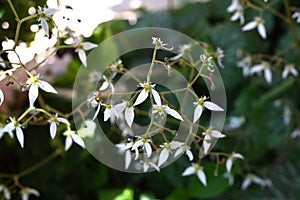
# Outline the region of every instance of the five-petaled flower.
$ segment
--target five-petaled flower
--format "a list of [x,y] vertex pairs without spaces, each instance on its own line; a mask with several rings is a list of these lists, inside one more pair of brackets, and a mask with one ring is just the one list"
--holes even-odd
[[154,44],[156,49],[160,49],[171,50],[174,48],[172,47],[170,48],[164,47],[168,45],[162,41],[161,38],[153,37],[152,38],[152,44]]
[[150,91],[152,95],[156,104],[159,105],[161,105],[161,99],[157,91],[154,89],[155,85],[156,84],[144,83],[139,83],[140,87],[143,87],[142,91],[139,94],[133,106],[136,106],[144,102],[144,101],[148,98]]
[[83,148],[85,148],[85,145],[83,139],[68,127],[68,128],[63,134],[65,137],[66,135],[65,146],[65,150],[67,151],[71,146],[73,142],[73,141],[79,145]]
[[44,8],[38,7],[38,11],[39,15],[38,21],[40,22],[40,25],[46,34],[48,38],[49,36],[49,29],[47,21],[54,13],[58,11],[58,9],[54,8]]
[[170,108],[169,106],[165,105],[158,105],[154,104],[153,107],[152,114],[158,114],[160,117],[165,118],[167,114],[168,114],[177,119],[181,121],[184,121],[180,114],[175,110]]
[[54,117],[53,115],[48,121],[50,124],[50,133],[52,140],[55,136],[57,131],[57,125],[59,125],[59,123],[63,123],[67,125],[70,125],[69,121],[67,119],[60,117],[59,118],[57,112]]
[[158,167],[162,166],[168,159],[171,152],[172,154],[173,152],[172,150],[179,148],[178,147],[179,142],[175,141],[171,141],[173,142],[167,142],[162,145],[159,146],[163,148],[162,149],[159,156],[158,163]]
[[22,148],[24,147],[24,136],[22,128],[21,129],[22,125],[14,118],[10,117],[10,122],[4,127],[2,131],[4,132],[8,132],[11,136],[12,135],[12,131],[16,130],[16,135],[19,142]]
[[272,80],[272,75],[271,66],[269,62],[263,61],[261,63],[254,66],[250,69],[250,73],[252,74],[257,73],[261,73],[259,72],[264,71],[264,75],[265,79],[267,82],[267,83],[271,84]]
[[150,145],[151,140],[143,137],[137,136],[138,138],[138,140],[134,142],[133,146],[132,146],[131,150],[134,150],[136,153],[135,160],[138,159],[139,155],[139,153],[138,148],[141,147],[145,152],[148,158],[151,156],[152,152],[151,143]]
[[215,139],[222,138],[226,136],[219,131],[217,130],[212,130],[212,128],[211,127],[206,130],[206,131],[202,133],[204,136],[203,142],[203,146],[204,154],[207,154],[209,149],[210,149],[211,145],[214,142],[211,140]]
[[114,85],[112,84],[112,80],[115,76],[116,74],[115,72],[111,77],[107,78],[104,74],[103,77],[104,81],[99,89],[99,91],[104,91],[110,88],[111,89],[111,93],[114,93]]
[[232,165],[234,160],[237,159],[242,159],[244,158],[241,154],[233,152],[232,153],[229,157],[226,162],[226,169],[229,174],[231,171]]
[[30,195],[31,195],[31,194],[36,196],[38,197],[40,196],[39,192],[35,189],[27,187],[23,187],[25,188],[22,188],[20,192],[22,200],[28,200]]
[[204,109],[205,108],[206,108],[212,111],[224,111],[223,108],[220,107],[214,103],[209,101],[205,101],[209,98],[205,96],[203,96],[197,100],[197,102],[192,103],[196,106],[195,108],[193,120],[193,123],[195,123],[201,116]]
[[26,82],[28,84],[29,90],[29,94],[28,92],[29,98],[30,107],[32,107],[38,96],[39,92],[38,88],[40,88],[46,92],[53,93],[57,94],[57,92],[48,82],[40,80],[39,74],[35,75],[30,76]]
[[265,22],[262,17],[255,17],[253,21],[250,22],[243,27],[242,26],[242,31],[248,31],[253,29],[257,27],[258,31],[258,32],[263,39],[266,39],[267,35],[266,37],[266,29],[264,25]]
[[11,194],[8,188],[4,185],[0,185],[0,193],[4,192],[3,193],[4,199],[6,200],[10,200],[11,198]]
[[75,51],[79,53],[78,54],[79,58],[82,63],[84,67],[87,67],[87,59],[85,51],[93,49],[97,47],[99,45],[94,44],[90,42],[84,42],[80,44],[79,44],[76,49]]
[[190,166],[187,168],[185,170],[182,174],[182,176],[187,176],[191,175],[196,174],[198,178],[203,184],[205,186],[207,185],[206,178],[206,176],[203,170],[203,166],[202,168],[199,164],[192,163],[192,166]]
[[291,74],[295,76],[298,76],[298,72],[295,68],[295,65],[293,64],[288,64],[286,65],[285,66],[285,67],[282,73],[282,78],[285,79],[286,79],[289,74]]

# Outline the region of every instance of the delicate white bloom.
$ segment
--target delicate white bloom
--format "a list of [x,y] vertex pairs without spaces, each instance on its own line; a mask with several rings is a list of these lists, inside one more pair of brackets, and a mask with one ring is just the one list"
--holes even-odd
[[206,108],[212,111],[224,111],[223,109],[214,103],[209,101],[205,101],[209,98],[205,96],[202,96],[202,97],[197,100],[199,101],[192,103],[196,106],[195,108],[193,120],[193,123],[195,123],[201,116],[204,109],[205,108]]
[[242,159],[244,158],[241,154],[233,152],[232,153],[229,157],[226,162],[226,169],[229,174],[231,171],[232,165],[234,160],[237,159]]
[[12,137],[12,131],[16,130],[16,135],[19,142],[22,148],[24,147],[24,136],[21,124],[19,124],[19,122],[14,118],[10,117],[10,122],[4,127],[2,131],[4,132],[8,132]]
[[161,105],[161,99],[157,91],[154,89],[155,85],[156,84],[152,84],[152,85],[148,83],[139,83],[140,87],[143,87],[142,91],[141,91],[136,100],[133,106],[136,106],[144,102],[148,97],[150,92],[151,92],[155,102],[157,105]]
[[154,44],[156,49],[162,49],[169,50],[169,51],[173,49],[173,47],[170,48],[164,47],[168,45],[162,41],[161,38],[153,37],[152,38],[152,44]]
[[175,141],[173,141],[169,143],[165,143],[162,145],[159,146],[163,148],[162,149],[160,153],[158,163],[158,167],[162,166],[168,159],[169,158],[169,154],[174,152],[171,150],[177,149],[179,145],[182,145],[183,143]]
[[237,9],[235,13],[234,13],[230,19],[231,21],[235,21],[239,19],[240,20],[240,24],[244,24],[245,23],[244,12],[244,11],[242,7],[238,9]]
[[285,79],[286,79],[289,74],[291,74],[295,76],[298,76],[298,72],[295,68],[295,65],[293,64],[288,64],[286,65],[285,66],[285,67],[282,73],[282,78]]
[[225,135],[221,133],[221,132],[217,130],[213,130],[210,128],[208,128],[205,132],[201,133],[204,135],[203,143],[202,147],[203,145],[204,154],[207,154],[209,149],[210,149],[212,142],[212,140],[217,138],[221,138],[225,137]]
[[99,45],[94,44],[90,42],[84,42],[82,43],[77,47],[75,51],[79,53],[78,54],[79,58],[82,63],[84,67],[87,67],[87,59],[85,51],[93,49],[97,47]]
[[242,26],[242,31],[248,31],[253,29],[257,27],[258,31],[260,35],[263,39],[266,39],[267,35],[266,37],[266,29],[264,25],[265,22],[262,17],[256,17],[255,16],[254,21],[252,21],[247,24],[243,27]]
[[49,36],[49,29],[47,21],[54,13],[58,11],[58,9],[52,8],[44,8],[38,7],[38,11],[39,15],[38,21],[40,22],[40,25],[46,34],[48,38]]
[[169,58],[169,61],[173,61],[178,59],[180,58],[188,52],[191,51],[192,46],[190,45],[192,44],[184,44],[179,46],[179,51],[178,49],[179,54],[173,57]]
[[3,193],[4,199],[6,200],[10,200],[11,198],[11,194],[8,188],[4,185],[0,185],[0,193],[4,192]]
[[114,93],[114,85],[112,83],[112,79],[115,77],[116,73],[115,73],[109,78],[108,78],[104,75],[103,74],[103,79],[105,80],[102,84],[99,90],[100,91],[104,91],[110,88],[111,89],[111,93]]
[[168,114],[175,118],[179,120],[184,121],[180,114],[176,111],[177,110],[172,109],[166,105],[153,105],[152,115],[153,114],[158,114],[160,117],[165,118],[167,114]]
[[4,95],[2,90],[0,88],[0,104],[1,106],[4,100]]
[[283,109],[283,116],[284,124],[287,125],[290,123],[291,117],[291,113],[292,115],[290,107],[287,105],[285,105]]
[[231,173],[225,172],[223,176],[223,177],[228,179],[228,182],[231,187],[234,183],[234,177]]
[[267,83],[271,84],[272,80],[272,75],[271,66],[269,62],[263,61],[261,61],[263,62],[254,66],[250,69],[251,74],[257,73],[261,73],[259,72],[264,71],[264,75],[265,79],[267,82]]
[[134,108],[131,103],[127,102],[123,102],[119,104],[117,104],[114,106],[116,111],[120,113],[124,111],[125,109],[125,120],[129,127],[131,127],[134,119]]
[[72,131],[69,129],[62,134],[65,136],[66,136],[65,145],[65,150],[67,151],[71,146],[73,142],[73,141],[79,145],[83,148],[85,148],[85,145],[83,140],[80,136],[75,133],[75,131]]
[[225,129],[230,130],[231,130],[241,127],[245,122],[245,117],[243,116],[233,116],[229,117],[229,122],[226,126],[225,124]]
[[29,79],[25,82],[29,85],[26,87],[29,87],[29,94],[28,92],[30,107],[32,107],[38,96],[39,92],[38,87],[46,92],[53,93],[57,94],[57,92],[50,84],[45,81],[40,80],[39,77],[39,73],[38,75],[34,75],[28,78]]
[[141,162],[143,166],[143,171],[146,172],[147,172],[150,167],[151,167],[158,171],[159,173],[160,170],[158,166],[154,163],[149,160],[148,160],[144,159],[146,160],[141,160]]
[[188,156],[190,162],[191,161],[192,161],[194,157],[193,158],[193,154],[190,149],[190,146],[189,146],[184,143],[182,143],[182,144],[176,151],[174,155],[174,157],[176,157],[181,154],[184,153]]
[[235,11],[239,9],[241,6],[240,1],[238,0],[232,0],[231,4],[227,7],[227,12],[231,12],[230,13]]
[[220,47],[217,47],[216,55],[218,64],[221,68],[224,68],[224,66],[222,62],[224,57],[225,57],[224,52]]
[[203,166],[202,168],[199,164],[192,163],[192,166],[190,166],[187,168],[185,170],[182,174],[182,176],[187,176],[191,175],[196,174],[198,178],[203,184],[205,186],[207,185],[206,178],[206,176],[203,170]]
[[129,142],[125,144],[126,143],[122,143],[116,144],[116,146],[120,153],[125,154],[125,169],[129,169],[128,168],[132,160],[131,152],[130,149],[132,148],[133,144],[132,140],[131,142],[130,140]]
[[98,116],[102,103],[101,99],[100,98],[100,92],[98,91],[94,91],[92,96],[87,100],[93,108],[96,108],[96,111],[92,119],[93,120]]
[[114,121],[119,118],[119,114],[117,110],[115,109],[113,105],[107,104],[103,104],[104,107],[105,105],[104,116],[104,121],[108,121],[106,120],[111,119],[112,122],[116,122]]
[[250,56],[248,55],[249,56],[245,56],[242,60],[237,63],[237,66],[241,68],[243,68],[243,73],[244,77],[246,77],[250,75],[250,68],[252,64],[252,61]]
[[292,16],[293,19],[296,19],[296,22],[299,23],[300,23],[300,12],[294,12]]
[[138,138],[138,140],[134,142],[133,146],[132,146],[131,150],[135,150],[136,153],[135,160],[138,159],[139,155],[139,153],[138,148],[141,147],[145,152],[148,158],[151,156],[152,152],[151,143],[150,145],[151,140],[146,138],[143,138],[139,136],[137,136]]
[[209,56],[208,58],[205,54],[201,54],[200,57],[200,61],[201,61],[203,66],[206,67],[207,67],[207,68],[210,72],[214,72],[215,69],[214,68],[213,62],[212,61],[213,57]]
[[241,187],[243,191],[244,190],[247,189],[250,184],[253,183],[263,186],[265,186],[265,184],[264,180],[257,176],[253,174],[248,174],[244,180]]
[[30,195],[31,195],[31,194],[36,196],[38,197],[40,196],[39,192],[35,189],[27,187],[23,188],[22,189],[20,192],[22,200],[28,200]]
[[57,125],[59,125],[59,123],[63,123],[67,125],[70,125],[69,121],[67,119],[60,117],[59,118],[57,113],[56,112],[55,116],[51,117],[48,121],[50,124],[50,133],[52,140],[55,136],[57,131]]
[[291,134],[290,138],[291,137],[293,139],[300,137],[300,130],[299,129],[295,129]]

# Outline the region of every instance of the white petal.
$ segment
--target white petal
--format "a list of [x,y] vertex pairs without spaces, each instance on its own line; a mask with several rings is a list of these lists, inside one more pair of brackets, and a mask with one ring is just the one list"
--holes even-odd
[[57,91],[48,83],[44,81],[40,80],[38,82],[38,86],[43,90],[47,92],[53,93],[57,94]]
[[83,44],[82,42],[83,49],[86,50],[90,50],[97,47],[98,45],[95,44],[90,42],[84,42]]
[[97,107],[97,109],[94,115],[92,120],[96,120],[94,119],[98,116],[101,106],[100,102]]
[[251,184],[251,180],[247,177],[246,177],[243,182],[242,185],[241,189],[242,187],[242,190],[244,190]]
[[203,146],[202,144],[204,150],[204,154],[207,154],[209,149],[211,145],[211,139],[209,135],[206,135],[204,138],[203,142]]
[[133,106],[139,105],[140,104],[146,100],[149,94],[149,92],[147,92],[143,89],[138,96]]
[[155,102],[157,105],[161,106],[161,100],[160,96],[156,90],[152,89],[151,91]]
[[298,71],[294,68],[293,67],[290,71],[294,76],[298,76]]
[[228,158],[226,162],[226,168],[227,172],[229,172],[230,174],[232,166],[233,162],[232,158]]
[[211,130],[211,136],[215,138],[222,138],[226,136],[219,131],[217,130]]
[[129,127],[131,127],[134,119],[134,109],[133,107],[129,107],[125,109],[125,119]]
[[183,153],[183,148],[178,148],[180,149],[177,149],[174,155],[174,157],[176,157]]
[[28,200],[29,198],[29,194],[24,192],[21,192],[21,194],[22,200]]
[[126,150],[125,155],[125,169],[129,169],[128,168],[130,164],[132,159],[131,154],[132,153],[128,150]]
[[257,73],[262,71],[264,67],[263,68],[263,64],[258,64],[260,65],[256,65],[251,68],[250,71],[251,74]]
[[204,108],[200,105],[197,105],[195,109],[194,114],[193,123],[195,123],[201,116],[203,109]]
[[268,68],[264,70],[265,81],[266,80],[270,85],[272,81],[272,73],[270,68]]
[[127,103],[128,102],[121,102],[123,103],[116,104],[114,107],[115,110],[120,113],[124,111],[126,107]]
[[236,21],[240,16],[240,15],[239,11],[235,12],[234,15],[229,19],[232,21]]
[[38,86],[35,84],[34,84],[30,86],[28,96],[29,94],[29,99],[30,107],[32,107],[38,96]]
[[46,16],[50,16],[54,14],[55,12],[59,11],[59,9],[53,8],[49,8],[44,11],[44,12]]
[[282,78],[285,79],[287,78],[289,71],[286,69],[284,69],[282,73]]
[[193,166],[189,166],[189,167],[185,169],[185,170],[182,174],[182,176],[187,176],[191,175],[195,173],[195,167]]
[[175,110],[170,108],[167,106],[163,106],[165,111],[170,115],[177,119],[182,120],[180,121],[184,121],[180,114]]
[[149,168],[149,164],[148,164],[145,162],[144,161],[143,167],[143,171],[146,172],[147,172]]
[[187,150],[186,153],[187,157],[188,155],[189,161],[191,161],[193,160],[193,155],[191,151],[189,150]]
[[106,81],[104,81],[101,86],[99,90],[102,91],[106,90],[107,89],[108,89],[110,84]]
[[264,25],[263,24],[259,24],[258,27],[258,31],[260,35],[263,39],[266,39],[266,29]]
[[233,153],[233,157],[235,158],[244,159],[244,158],[241,154],[237,153]]
[[0,104],[1,106],[4,100],[4,95],[2,90],[0,88]]
[[160,171],[159,167],[154,164],[154,163],[151,162],[148,164],[159,172]]
[[9,189],[5,187],[3,190],[4,196],[4,197],[6,200],[10,200],[11,198],[11,194],[9,190],[7,190]]
[[197,171],[197,175],[199,179],[203,184],[205,187],[207,185],[206,178],[205,174],[202,169],[201,169]]
[[144,144],[143,143],[142,140],[137,140],[139,141],[136,141],[132,147],[132,150],[136,149],[140,146]]
[[111,116],[111,109],[110,108],[106,108],[104,112],[104,121],[107,121]]
[[60,117],[57,118],[58,121],[67,125],[70,125],[69,121],[67,119]]
[[17,138],[22,148],[24,147],[24,135],[22,130],[21,127],[17,126],[16,128],[16,132]]
[[254,29],[257,25],[256,21],[252,21],[248,23],[243,27],[242,26],[242,31],[248,31]]
[[147,142],[144,144],[144,146],[148,159],[150,157],[152,153],[152,149],[150,144]]
[[168,150],[165,148],[164,147],[160,154],[158,162],[158,167],[159,167],[164,164],[167,160],[169,156],[169,150]]
[[83,148],[85,148],[85,145],[83,140],[80,136],[76,134],[72,134],[72,136],[71,136],[75,143],[76,143],[82,147]]
[[46,20],[44,19],[39,20],[41,21],[41,24],[42,28],[47,36],[48,38],[49,36],[49,28]]
[[55,122],[52,122],[50,125],[50,134],[52,139],[55,137],[57,129],[57,126]]
[[204,105],[205,107],[210,110],[215,111],[224,111],[223,108],[220,107],[216,104],[212,102],[206,101],[205,100]]
[[65,142],[65,151],[67,151],[71,146],[73,142],[72,138],[69,136],[67,136]]
[[40,196],[38,195],[40,195],[38,191],[32,188],[27,188],[29,194],[32,194],[38,197]]
[[81,61],[84,67],[88,66],[87,65],[87,60],[85,51],[81,49],[78,49],[78,54],[79,58]]

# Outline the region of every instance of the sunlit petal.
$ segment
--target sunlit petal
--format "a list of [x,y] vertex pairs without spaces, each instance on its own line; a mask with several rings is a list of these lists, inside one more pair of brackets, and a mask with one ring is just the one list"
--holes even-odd
[[143,89],[138,96],[133,106],[139,105],[140,104],[146,100],[149,94],[149,92],[147,92]]
[[233,162],[232,158],[228,158],[226,162],[226,168],[227,172],[229,172],[230,174],[232,166]]
[[125,109],[125,119],[129,127],[131,127],[134,119],[134,109],[133,107],[129,107]]
[[73,135],[71,136],[75,143],[76,143],[82,147],[83,148],[85,148],[85,145],[83,139],[78,135],[74,133],[75,134],[71,134]]
[[152,153],[152,149],[150,144],[147,142],[144,144],[144,146],[148,159],[150,157]]
[[193,174],[197,171],[195,171],[195,167],[193,166],[189,166],[189,167],[185,169],[185,170],[182,174],[182,176],[188,176]]
[[52,139],[55,137],[57,130],[57,126],[55,122],[52,122],[50,125],[50,135]]
[[205,100],[204,105],[205,107],[210,110],[215,111],[224,111],[223,108],[220,107],[216,104],[212,102],[206,101]]
[[159,167],[164,164],[167,160],[169,156],[169,150],[168,150],[165,148],[164,147],[160,154],[158,162],[158,167]]
[[56,94],[57,92],[50,84],[44,81],[40,80],[39,79],[38,85],[41,89],[47,92],[54,93]]
[[153,89],[151,90],[155,103],[160,106],[161,104],[161,100],[160,96],[156,90]]
[[205,174],[202,169],[201,169],[197,171],[197,175],[199,179],[203,184],[205,187],[207,185],[206,178]]
[[87,60],[85,51],[81,49],[76,50],[78,51],[78,54],[79,58],[85,68],[87,65]]
[[252,21],[248,23],[243,27],[242,26],[242,31],[248,31],[254,29],[257,25],[256,21]]
[[16,129],[16,135],[19,142],[22,148],[24,147],[24,135],[22,130],[21,127],[17,126]]
[[266,29],[264,25],[265,24],[259,24],[257,28],[258,28],[258,31],[260,35],[263,39],[266,39],[267,35],[266,37]]
[[163,106],[164,110],[170,115],[173,117],[182,121],[184,121],[180,114],[175,110],[170,108],[167,106]]
[[65,151],[67,151],[71,146],[73,142],[72,138],[70,137],[72,136],[67,136],[65,142]]
[[30,107],[32,107],[38,96],[38,86],[36,84],[32,84],[29,89],[29,94],[28,92],[29,99]]

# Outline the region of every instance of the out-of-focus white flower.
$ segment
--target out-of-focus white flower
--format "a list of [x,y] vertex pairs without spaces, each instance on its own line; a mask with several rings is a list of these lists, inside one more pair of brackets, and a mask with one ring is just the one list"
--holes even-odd
[[295,76],[298,76],[298,72],[295,68],[295,65],[293,64],[288,64],[286,65],[285,66],[285,67],[282,73],[282,78],[285,79],[286,79],[289,74],[291,74]]
[[162,38],[152,37],[152,44],[154,44],[156,49],[160,49],[171,50],[173,49],[173,47],[169,48],[165,47],[165,46],[169,45],[165,43],[160,39]]
[[165,105],[153,105],[152,115],[153,114],[158,114],[160,117],[165,118],[167,114],[168,114],[177,119],[181,121],[184,121],[180,114],[175,110],[170,108],[169,106]]
[[116,73],[115,73],[109,78],[107,78],[104,74],[103,77],[104,81],[101,86],[99,90],[100,91],[104,91],[110,88],[111,89],[111,93],[114,93],[114,85],[112,83],[112,79],[115,77]]
[[133,144],[133,143],[134,142],[130,141],[127,143],[122,143],[116,144],[116,146],[120,153],[125,154],[125,169],[129,169],[128,168],[132,160],[132,155],[130,149],[132,148]]
[[255,17],[253,21],[250,22],[243,27],[242,26],[242,31],[248,31],[253,29],[257,27],[258,31],[258,32],[263,39],[266,39],[267,35],[266,37],[266,29],[264,25],[265,22],[262,17]]
[[39,78],[39,74],[37,75],[32,75],[31,78],[30,76],[26,82],[29,85],[26,87],[29,87],[29,94],[28,92],[30,107],[32,107],[37,98],[39,93],[38,88],[40,88],[46,92],[53,93],[57,94],[57,92],[50,84],[45,81],[40,80]]
[[244,15],[244,11],[242,7],[238,9],[237,9],[235,13],[231,16],[230,20],[233,21],[235,21],[239,19],[240,21],[241,26],[243,23],[244,25],[245,20]]
[[263,61],[261,63],[253,66],[250,70],[251,74],[257,73],[261,73],[259,72],[264,71],[264,75],[265,79],[267,82],[267,83],[271,84],[272,80],[272,75],[271,66],[269,62]]
[[4,127],[2,131],[4,132],[8,132],[11,136],[13,135],[12,132],[13,131],[15,130],[16,131],[16,135],[19,142],[22,148],[24,147],[24,136],[21,124],[14,118],[10,117],[10,122]]
[[226,136],[219,131],[217,130],[212,130],[212,128],[209,128],[204,132],[201,134],[204,135],[203,143],[202,147],[203,145],[204,154],[207,154],[209,149],[210,149],[211,145],[213,141],[211,140],[215,139],[222,138]]
[[1,106],[4,100],[4,95],[2,90],[0,88],[0,106]]
[[226,169],[229,174],[231,171],[232,165],[234,160],[237,159],[242,159],[244,158],[241,154],[233,152],[232,153],[229,157],[226,162]]
[[251,183],[254,183],[264,187],[265,185],[266,187],[265,181],[261,178],[253,174],[248,174],[245,178],[243,182],[241,187],[243,191],[244,190],[247,189]]
[[135,151],[136,153],[135,160],[138,159],[139,155],[138,147],[139,148],[140,146],[145,152],[148,158],[150,157],[152,153],[152,149],[150,144],[151,140],[146,138],[143,138],[139,136],[137,136],[138,138],[138,140],[134,142],[134,143],[131,149]]
[[4,192],[3,193],[4,199],[6,200],[10,200],[11,198],[11,194],[8,188],[4,185],[0,185],[0,193]]
[[191,50],[192,46],[191,44],[184,44],[179,46],[179,51],[178,49],[179,54],[173,57],[169,58],[169,61],[173,61],[178,59],[180,58]]
[[296,19],[296,22],[299,23],[300,23],[300,12],[294,12],[292,16],[293,19]]
[[155,85],[156,84],[143,83],[139,83],[140,87],[143,87],[142,91],[139,94],[133,106],[136,106],[144,102],[148,97],[150,92],[152,93],[154,100],[157,105],[161,105],[161,99],[157,91],[154,89]]
[[292,112],[291,111],[290,107],[287,105],[285,105],[283,109],[283,120],[285,125],[288,125],[290,123],[291,117]]
[[71,146],[73,142],[73,141],[79,145],[83,148],[85,148],[85,146],[84,142],[80,136],[75,133],[75,131],[73,131],[69,129],[62,134],[65,136],[66,136],[65,145],[65,151],[67,151]]
[[143,171],[146,172],[147,172],[150,167],[153,168],[159,172],[160,170],[158,166],[154,163],[151,161],[147,159],[143,160],[141,160],[141,162],[143,166]]
[[119,118],[119,114],[117,110],[115,109],[113,105],[107,104],[103,104],[104,107],[105,105],[104,116],[104,121],[108,121],[106,120],[111,119],[112,122],[116,122],[114,121]]
[[230,13],[235,11],[239,9],[240,9],[241,5],[239,0],[232,0],[231,3],[227,8],[227,12],[231,12]]
[[252,64],[252,61],[250,56],[248,55],[249,56],[245,56],[242,60],[237,63],[237,66],[243,69],[243,76],[246,77],[250,75],[251,74],[250,72],[250,68]]
[[[165,143],[162,145],[159,146],[163,148],[162,149],[159,156],[158,163],[158,167],[162,166],[168,159],[171,152],[172,154],[173,152],[173,150],[178,148],[179,144],[179,143],[180,142],[174,141],[166,143]],[[181,144],[181,141],[180,143]]]
[[54,13],[58,11],[58,9],[54,8],[44,8],[38,7],[38,11],[39,15],[38,21],[40,22],[40,25],[44,31],[47,36],[49,37],[49,29],[47,21]]
[[230,119],[229,120],[228,124],[226,124],[224,128],[227,130],[231,130],[241,127],[245,122],[245,117],[243,116],[232,116],[228,118]]
[[98,45],[95,44],[90,42],[84,42],[79,45],[78,46],[75,51],[79,53],[78,54],[79,58],[82,63],[84,67],[87,67],[87,59],[85,51],[86,51],[96,48]]
[[206,178],[206,176],[203,170],[203,166],[202,168],[199,164],[192,163],[192,166],[190,166],[187,168],[185,170],[182,174],[182,176],[187,176],[191,175],[196,174],[198,178],[203,184],[205,186],[207,185]]
[[217,61],[218,65],[222,68],[224,68],[224,66],[222,62],[224,57],[225,57],[224,52],[220,47],[217,47],[216,55],[217,59]]
[[38,197],[40,196],[39,192],[35,189],[27,187],[23,187],[25,188],[22,188],[20,192],[22,200],[28,200],[30,195],[34,195]]
[[213,62],[212,61],[213,57],[209,56],[209,57],[204,54],[201,54],[200,57],[200,61],[202,62],[202,66],[207,67],[207,68],[210,72],[214,72],[215,69],[214,68]]
[[209,101],[205,101],[209,98],[205,96],[202,96],[202,97],[197,100],[199,101],[192,103],[196,106],[195,108],[193,120],[193,123],[195,123],[201,116],[204,109],[205,108],[206,108],[212,111],[224,111],[223,109],[214,103]]
[[190,146],[189,146],[184,143],[182,143],[182,144],[176,151],[174,155],[174,157],[176,157],[181,154],[184,153],[188,156],[190,162],[191,161],[192,161],[194,157],[193,158],[193,154],[190,149]]
[[55,116],[51,117],[48,121],[50,124],[50,133],[52,140],[55,136],[57,131],[57,125],[59,125],[59,123],[63,123],[67,125],[70,125],[69,121],[67,119],[60,117],[59,118],[57,113],[56,112]]
[[93,108],[96,108],[96,111],[92,119],[93,120],[98,116],[102,103],[101,99],[100,98],[100,92],[98,91],[94,91],[92,96],[87,99],[89,100],[87,100]]
[[234,177],[231,173],[225,172],[223,175],[223,177],[228,179],[228,182],[231,187],[234,183]]
[[293,139],[300,137],[300,130],[299,129],[295,129],[291,134],[290,138],[291,137]]

